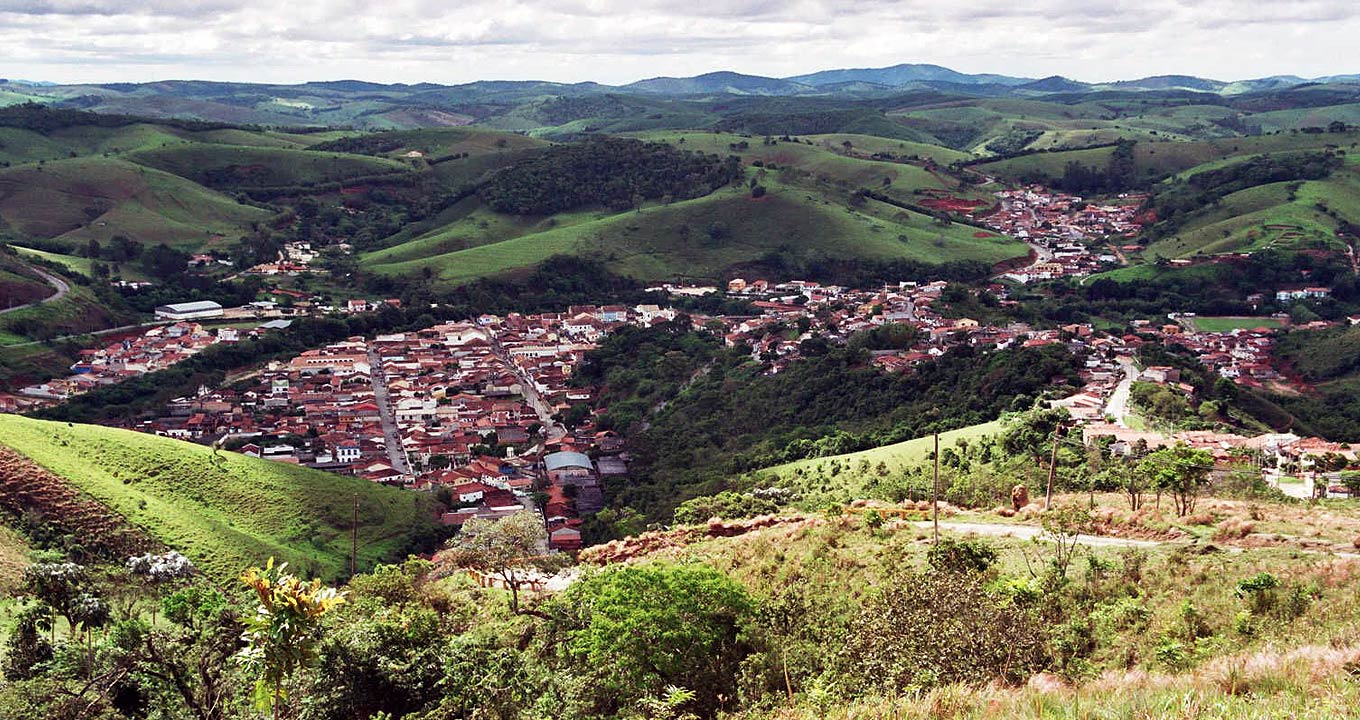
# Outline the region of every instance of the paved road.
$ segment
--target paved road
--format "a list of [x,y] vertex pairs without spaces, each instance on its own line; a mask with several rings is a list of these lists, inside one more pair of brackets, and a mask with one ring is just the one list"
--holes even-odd
[[1119,363],[1124,373],[1123,378],[1109,397],[1105,410],[1105,414],[1114,418],[1114,423],[1120,427],[1127,427],[1125,417],[1128,413],[1128,403],[1130,398],[1131,386],[1138,374],[1136,366],[1131,359],[1121,359]]
[[546,432],[547,440],[556,440],[566,435],[566,428],[554,419],[552,409],[541,396],[532,380],[506,353],[498,340],[493,335],[491,343],[491,348],[494,355],[504,363],[518,379],[526,402],[536,413]]
[[385,374],[381,367],[381,360],[375,348],[369,348],[368,356],[375,402],[378,406],[380,413],[380,422],[390,465],[401,473],[410,474],[410,469],[406,461],[406,456],[390,400]]
[[30,303],[0,310],[0,315],[43,304],[58,301],[66,296],[70,290],[69,284],[61,278],[42,269],[35,267],[30,268],[56,289],[56,293],[44,299]]
[[174,321],[159,320],[142,323],[133,324],[82,333],[77,333],[44,340],[38,340],[1,346],[0,348],[15,348],[48,343],[54,343],[67,340],[93,337],[162,325],[170,324]]

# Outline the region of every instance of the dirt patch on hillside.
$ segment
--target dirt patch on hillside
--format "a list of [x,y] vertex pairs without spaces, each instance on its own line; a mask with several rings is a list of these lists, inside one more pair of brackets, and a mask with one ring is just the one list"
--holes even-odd
[[578,559],[583,563],[606,565],[627,562],[667,550],[677,549],[712,538],[733,537],[773,527],[804,527],[823,522],[823,519],[800,516],[786,516],[764,515],[752,519],[727,521],[716,519],[711,520],[705,525],[683,527],[665,531],[653,531],[587,548],[581,551]]
[[10,448],[0,445],[0,509],[14,519],[49,529],[58,535],[72,537],[84,554],[120,561],[130,556],[159,549],[159,544],[102,504],[82,494],[65,480]]

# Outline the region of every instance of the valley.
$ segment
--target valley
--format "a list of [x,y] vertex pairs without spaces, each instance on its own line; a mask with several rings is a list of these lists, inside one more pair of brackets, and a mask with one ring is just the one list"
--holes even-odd
[[723,72],[616,84],[513,81],[460,84],[168,82],[52,85],[0,80],[0,714],[82,718],[613,718],[1088,717],[1342,717],[1353,707],[1360,507],[1360,305],[1356,77],[1215,80],[1173,75],[1112,82],[963,73],[925,64],[775,77]]

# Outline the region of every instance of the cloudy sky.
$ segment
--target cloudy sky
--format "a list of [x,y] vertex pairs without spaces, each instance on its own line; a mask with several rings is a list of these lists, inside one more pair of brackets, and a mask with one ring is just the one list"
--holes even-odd
[[383,82],[464,82],[481,79],[535,79],[621,83],[658,75],[689,75],[721,69],[781,77],[837,67],[879,67],[904,62],[936,63],[964,71],[1043,77],[1054,73],[1092,82],[1178,72],[1229,80],[1280,74],[1311,76],[1360,72],[1360,3],[1355,0],[823,0],[539,0],[0,0],[0,77],[63,82],[90,82],[201,79],[283,82],[351,78]]

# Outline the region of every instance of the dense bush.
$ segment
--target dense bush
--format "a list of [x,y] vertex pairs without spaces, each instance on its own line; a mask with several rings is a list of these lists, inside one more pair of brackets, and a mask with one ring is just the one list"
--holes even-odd
[[1047,635],[1036,614],[1023,605],[992,595],[975,573],[938,572],[907,572],[892,579],[877,598],[869,600],[849,629],[847,645],[842,656],[845,671],[861,688],[889,692],[904,688],[925,688],[952,683],[1022,682],[1047,663]]
[[703,196],[739,177],[741,173],[740,160],[678,150],[666,144],[615,138],[594,138],[581,143],[558,146],[496,174],[480,189],[479,196],[497,212],[524,215],[549,215],[578,208],[601,206],[616,210],[628,210],[642,200],[685,199]]

